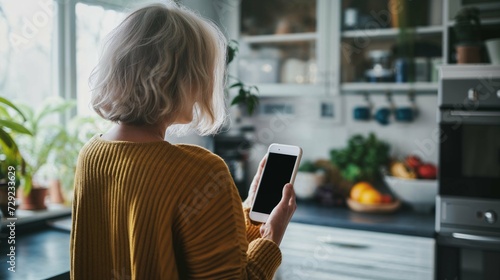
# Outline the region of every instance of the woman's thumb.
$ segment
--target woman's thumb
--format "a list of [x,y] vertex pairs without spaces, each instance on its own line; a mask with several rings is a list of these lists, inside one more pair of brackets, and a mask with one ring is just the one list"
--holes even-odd
[[282,201],[289,201],[293,194],[293,188],[292,184],[288,183],[284,186],[283,190]]

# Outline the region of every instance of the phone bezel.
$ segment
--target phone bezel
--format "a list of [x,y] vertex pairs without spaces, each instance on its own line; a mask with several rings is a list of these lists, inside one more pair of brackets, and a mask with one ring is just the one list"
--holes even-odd
[[[296,156],[297,157],[295,162],[290,181],[291,184],[294,184],[295,179],[299,166],[301,159],[302,153],[302,149],[297,146],[287,145],[274,143],[269,146],[267,153],[267,157],[271,153],[281,154],[288,155]],[[264,223],[268,220],[269,214],[254,211],[253,209],[257,195],[259,191],[262,178],[262,176],[259,181],[255,196],[255,199],[253,203],[249,215],[251,220]],[[267,166],[267,161],[262,173],[263,175]]]

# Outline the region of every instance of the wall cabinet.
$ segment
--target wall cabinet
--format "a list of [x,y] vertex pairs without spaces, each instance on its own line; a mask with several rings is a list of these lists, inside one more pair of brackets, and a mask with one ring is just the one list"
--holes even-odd
[[350,280],[359,279],[369,280],[373,279],[394,280],[419,280],[434,279],[434,265],[435,241],[431,238],[398,235],[328,227],[295,223],[291,223],[282,242],[281,247],[283,258],[282,263],[276,274],[274,279],[305,279],[309,280],[322,279]]
[[324,0],[300,1],[287,1],[245,0],[240,3],[240,17],[238,25],[239,46],[240,52],[238,56],[238,76],[246,82],[258,85],[262,95],[269,96],[284,96],[327,95],[332,78],[336,76],[332,69],[330,43],[331,22],[337,12],[333,8],[332,1]]
[[[246,82],[258,85],[263,96],[285,96],[334,95],[339,93],[360,92],[418,92],[437,93],[438,86],[437,81],[438,74],[437,65],[456,63],[454,47],[456,40],[453,33],[453,17],[463,5],[472,1],[460,0],[428,0],[420,1],[394,0],[367,1],[355,0],[307,0],[285,1],[245,0],[240,2],[240,16],[236,25],[240,46],[238,76]],[[483,39],[500,37],[500,14],[482,9]],[[408,63],[407,56],[413,57],[412,63]],[[489,62],[486,55],[484,62]]]

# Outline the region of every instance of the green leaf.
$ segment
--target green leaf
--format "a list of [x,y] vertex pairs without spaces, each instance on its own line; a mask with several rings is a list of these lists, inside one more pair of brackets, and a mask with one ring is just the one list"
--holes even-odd
[[11,136],[1,128],[0,129],[0,139],[6,147],[12,150],[13,149],[16,147],[15,143]]
[[234,97],[231,103],[231,105],[241,104],[245,102],[245,95],[238,95]]
[[249,115],[252,115],[255,109],[256,105],[254,102],[248,102],[247,105],[247,111]]
[[6,104],[8,106],[18,112],[23,119],[24,120],[26,120],[26,118],[22,111],[16,106],[13,103],[6,99],[2,97],[0,97],[0,103]]
[[24,126],[13,121],[7,120],[0,120],[0,127],[7,127],[11,129],[16,132],[29,135],[32,135],[32,133],[25,127]]
[[56,102],[54,103],[47,103],[43,106],[41,111],[36,114],[36,119],[39,121],[48,115],[54,114],[57,113],[62,113],[69,110],[76,106],[76,103],[73,101],[67,101],[58,100],[54,101],[47,101],[50,102]]
[[244,86],[242,82],[238,82],[233,84],[228,88],[243,87]]

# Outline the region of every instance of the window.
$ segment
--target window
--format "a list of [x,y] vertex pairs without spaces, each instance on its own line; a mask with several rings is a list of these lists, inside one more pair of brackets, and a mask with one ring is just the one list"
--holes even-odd
[[40,104],[43,99],[57,94],[56,88],[55,65],[55,28],[56,6],[54,0],[26,0],[20,1],[0,0],[0,95],[23,103],[34,104]]
[[101,6],[97,6],[78,3],[76,6],[76,39],[77,95],[77,111],[79,115],[89,115],[96,114],[89,108],[90,96],[90,89],[88,80],[92,71],[96,65],[104,43],[107,34],[113,30],[125,17],[125,13],[114,10],[106,9]]

